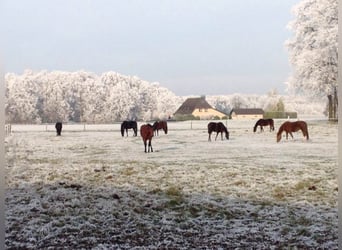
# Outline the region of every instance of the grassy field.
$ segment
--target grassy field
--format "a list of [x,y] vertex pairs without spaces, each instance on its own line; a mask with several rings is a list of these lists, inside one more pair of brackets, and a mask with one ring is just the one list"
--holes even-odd
[[181,122],[169,122],[169,134],[161,133],[153,138],[154,153],[145,153],[140,136],[121,137],[118,124],[108,125],[65,125],[61,136],[57,137],[52,125],[29,126],[12,125],[12,135],[6,138],[6,248],[51,249],[59,248],[108,249],[220,249],[244,249],[248,248],[261,249],[297,248],[338,249],[337,206],[337,133],[337,124],[321,120],[308,120],[310,140],[305,140],[301,133],[295,133],[295,138],[276,143],[276,132],[283,120],[275,120],[276,131],[253,132],[254,121],[227,121],[230,140],[209,141],[206,127],[207,121]]

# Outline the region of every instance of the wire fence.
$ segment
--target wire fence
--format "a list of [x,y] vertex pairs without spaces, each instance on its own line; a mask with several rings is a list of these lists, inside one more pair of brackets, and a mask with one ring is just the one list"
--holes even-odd
[[5,136],[9,136],[12,132],[12,128],[11,124],[5,124]]
[[[88,132],[93,131],[121,131],[121,121],[116,123],[108,124],[97,124],[75,123],[63,123],[62,131],[64,132],[68,131],[73,132],[79,132],[84,131]],[[56,132],[55,124],[7,124],[5,130],[6,128],[6,135],[11,133],[22,132],[29,132],[33,131],[40,132]],[[208,120],[191,120],[187,121],[168,121],[168,128],[174,130],[206,130],[207,126]],[[140,126],[147,123],[153,124],[154,120],[149,122],[138,122],[138,131]],[[228,122],[225,120],[221,120],[227,127]],[[9,131],[7,128],[8,125]]]

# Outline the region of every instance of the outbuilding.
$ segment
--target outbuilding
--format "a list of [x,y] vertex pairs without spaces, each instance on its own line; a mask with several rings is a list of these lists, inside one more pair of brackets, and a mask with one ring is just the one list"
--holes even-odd
[[230,113],[230,118],[235,120],[242,119],[261,119],[264,117],[264,113],[263,109],[259,108],[240,108],[238,109],[232,109]]

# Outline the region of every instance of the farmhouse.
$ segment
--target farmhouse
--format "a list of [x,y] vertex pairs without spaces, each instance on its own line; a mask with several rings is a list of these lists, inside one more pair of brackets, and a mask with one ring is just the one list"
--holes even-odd
[[189,98],[185,100],[185,101],[178,109],[174,114],[175,119],[181,119],[185,117],[197,117],[202,120],[206,120],[216,118],[223,119],[224,117],[228,117],[228,114],[226,114],[213,108],[210,104],[206,101],[204,96],[197,98]]
[[230,113],[230,118],[233,119],[259,119],[263,118],[264,114],[264,112],[262,109],[258,108],[247,108],[243,109],[232,109],[232,111]]

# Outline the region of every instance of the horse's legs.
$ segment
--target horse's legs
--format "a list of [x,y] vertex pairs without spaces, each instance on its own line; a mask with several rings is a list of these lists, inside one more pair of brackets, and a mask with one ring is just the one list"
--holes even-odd
[[145,153],[147,153],[147,143],[145,139],[144,141]]
[[262,133],[264,131],[263,126],[260,125],[260,129]]
[[292,132],[289,132],[289,133],[292,138],[293,140],[294,138]]
[[223,140],[223,132],[221,132],[221,140]]
[[211,133],[207,133],[209,134],[208,139],[208,141],[211,141]]
[[151,142],[152,139],[150,139],[149,142],[148,146],[149,146],[148,152],[150,152],[150,148],[151,148],[151,152],[153,152],[153,150]]
[[219,132],[218,131],[215,138],[215,142],[218,136]]

